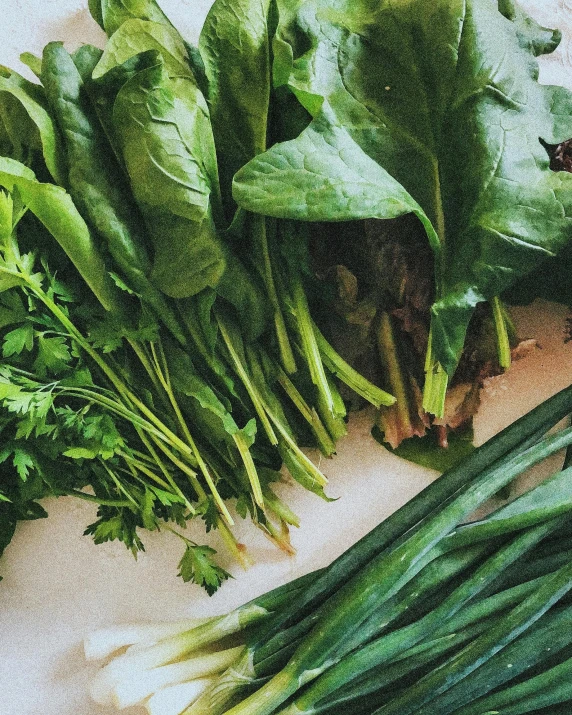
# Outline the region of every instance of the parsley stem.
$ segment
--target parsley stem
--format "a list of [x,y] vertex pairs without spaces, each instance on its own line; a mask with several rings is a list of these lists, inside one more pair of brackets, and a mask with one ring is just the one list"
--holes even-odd
[[198,449],[184,418],[172,389],[166,360],[161,343],[159,341],[159,346],[161,361],[164,364],[161,366],[154,343],[150,344],[156,374],[167,395],[182,431],[196,458],[198,465],[223,516],[230,525],[234,525],[234,521],[218,491],[209,470]]
[[[190,501],[183,493],[162,461],[151,443],[143,432],[138,433],[140,438],[143,443],[151,455],[154,461],[158,466],[176,494],[182,499],[192,515],[196,515],[196,511]],[[192,487],[196,489],[195,485],[192,481]],[[198,481],[195,479],[199,488]]]
[[103,506],[116,507],[118,508],[131,506],[131,501],[123,500],[115,500],[103,499],[93,495],[87,494],[78,490],[70,489],[67,493],[67,495],[76,497],[86,501],[93,502]]
[[123,458],[127,463],[135,469],[135,472],[139,471],[140,472],[151,479],[165,489],[169,489],[170,485],[144,464],[127,453],[120,450],[116,453]]
[[191,459],[193,466],[196,461],[192,447],[185,443],[171,430],[134,394],[129,389],[104,360],[93,348],[58,305],[38,287],[24,268],[20,265],[21,271],[20,276],[36,296],[54,315],[67,330],[72,338],[95,362],[126,402],[133,405],[162,433],[162,437],[173,444],[184,456]]
[[62,386],[56,387],[61,394],[67,394],[85,397],[94,403],[105,407],[114,413],[132,423],[134,427],[144,429],[147,433],[152,434],[161,439],[165,439],[165,436],[151,424],[121,403],[87,388]]
[[160,440],[154,437],[152,437],[154,443],[171,461],[176,466],[188,477],[196,493],[199,500],[207,499],[206,493],[197,478],[197,473],[181,460],[177,458],[175,454]]
[[217,314],[217,321],[220,332],[236,370],[247,391],[271,444],[275,447],[278,443],[278,439],[269,421],[263,401],[259,393],[247,373],[232,343],[229,333],[221,316]]
[[138,502],[134,499],[114,473],[105,462],[104,460],[99,460],[101,464],[112,480],[115,484],[118,490],[119,491],[124,494],[131,504],[137,508],[139,507]]
[[139,359],[151,381],[158,395],[160,395],[163,399],[163,395],[160,384],[154,370],[144,349],[137,341],[129,339],[129,344]]

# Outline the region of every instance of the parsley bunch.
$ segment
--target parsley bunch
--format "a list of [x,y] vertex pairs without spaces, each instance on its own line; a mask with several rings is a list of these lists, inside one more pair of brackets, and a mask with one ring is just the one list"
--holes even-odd
[[[196,465],[189,448],[183,449],[174,434],[129,388],[136,376],[131,374],[123,356],[108,357],[111,352],[117,353],[121,343],[116,331],[99,320],[92,323],[94,329],[85,336],[81,331],[86,305],[78,305],[71,290],[50,272],[46,261],[31,253],[21,254],[16,231],[23,212],[14,215],[14,201],[3,192],[0,199],[3,231],[0,252],[0,280],[4,286],[11,284],[0,296],[0,311],[4,330],[0,370],[1,428],[2,434],[0,495],[1,549],[10,541],[17,520],[47,516],[37,500],[48,495],[70,495],[99,504],[98,520],[85,530],[99,543],[115,539],[122,541],[135,554],[144,548],[138,529],[156,530],[173,524],[184,528],[188,519],[200,511],[210,527],[219,526],[219,514],[197,479]],[[211,593],[230,575],[214,563],[215,550],[185,540],[186,550],[180,565],[183,580],[200,583]],[[130,333],[130,340],[157,339],[157,328],[148,322]],[[191,504],[199,498],[198,509]],[[152,405],[150,392],[146,401]]]

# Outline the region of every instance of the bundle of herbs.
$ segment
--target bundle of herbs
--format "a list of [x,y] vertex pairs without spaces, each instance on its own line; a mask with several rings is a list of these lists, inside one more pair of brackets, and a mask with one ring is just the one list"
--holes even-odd
[[244,605],[229,614],[194,623],[118,627],[98,632],[86,639],[86,656],[97,659],[117,654],[96,676],[91,693],[98,702],[124,707],[140,704],[156,715],[248,715],[340,713],[428,713],[482,714],[493,711],[524,713],[572,701],[569,682],[572,636],[570,541],[572,496],[569,466],[479,521],[466,523],[468,515],[525,470],[572,443],[572,427],[545,434],[572,409],[572,390],[570,386],[514,423],[437,480],[324,569],[302,577]]
[[[232,534],[231,500],[241,518],[249,516],[277,546],[292,554],[287,528],[299,521],[272,489],[284,464],[297,482],[325,499],[326,478],[299,446],[319,447],[325,456],[333,455],[337,438],[345,433],[346,410],[334,380],[334,374],[375,405],[391,404],[395,399],[354,371],[320,334],[311,317],[304,282],[311,279],[297,260],[307,249],[300,237],[277,271],[269,257],[278,231],[274,223],[235,208],[229,192],[234,170],[265,148],[270,84],[270,7],[254,18],[244,45],[233,42],[236,26],[232,8],[222,1],[214,6],[203,30],[200,52],[186,43],[154,2],[125,3],[113,1],[89,4],[93,15],[110,36],[105,51],[85,45],[71,56],[58,41],[47,45],[41,58],[23,56],[42,83],[38,85],[3,67],[0,72],[0,264],[2,351],[2,459],[0,550],[10,541],[18,520],[46,515],[36,501],[46,495],[72,495],[99,503],[98,521],[86,529],[99,542],[120,538],[135,553],[143,547],[138,529],[170,528],[186,543],[179,573],[213,592],[229,574],[213,561],[214,549],[190,541],[180,530],[192,517],[202,517],[208,530],[218,529],[235,557],[244,564],[248,558]],[[256,103],[243,101],[242,81],[230,81],[236,57],[257,67],[251,78]],[[234,104],[242,113],[229,115]]]

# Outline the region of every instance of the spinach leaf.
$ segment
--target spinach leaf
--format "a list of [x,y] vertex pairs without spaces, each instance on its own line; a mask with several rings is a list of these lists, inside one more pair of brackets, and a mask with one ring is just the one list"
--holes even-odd
[[536,56],[552,53],[557,48],[561,41],[562,37],[561,31],[557,29],[551,29],[543,27],[527,14],[515,0],[498,0],[499,11],[508,19],[512,21],[516,26],[517,34],[522,45],[529,50]]
[[259,335],[266,325],[266,307],[255,280],[217,232],[215,223],[222,224],[222,217],[215,146],[206,102],[195,81],[190,77],[170,78],[160,55],[147,55],[150,66],[134,74],[120,89],[113,106],[113,125],[131,181],[133,193],[145,217],[155,248],[151,278],[164,293],[177,299],[194,295],[211,286],[235,307],[248,337]]
[[20,55],[20,61],[29,68],[36,77],[41,78],[41,58],[37,56],[30,52],[25,52]]
[[572,94],[563,88],[538,85],[533,44],[522,43],[522,23],[511,23],[489,0],[448,0],[369,3],[340,0],[307,0],[282,36],[294,37],[289,85],[315,120],[296,140],[278,145],[252,160],[235,178],[234,196],[241,207],[279,217],[329,221],[370,217],[387,218],[411,211],[422,221],[435,254],[437,299],[432,308],[431,366],[441,365],[450,376],[457,366],[471,314],[478,302],[491,299],[537,266],[538,261],[559,251],[570,238],[572,204],[571,177],[551,172],[540,138],[554,144],[572,135]]
[[[113,37],[108,60],[112,64],[111,54],[117,53],[116,58],[120,55],[127,58],[147,49],[162,49],[158,45],[163,45],[163,50],[170,58],[173,69],[182,60],[186,61],[183,65],[186,73],[191,69],[202,91],[206,91],[206,80],[203,62],[198,49],[183,39],[154,0],[89,0],[90,13],[110,37],[121,30],[117,37]],[[140,24],[130,24],[124,30],[123,25],[132,20],[145,21]],[[157,26],[163,26],[162,30]]]
[[211,196],[217,194],[217,173],[212,135],[206,104],[194,82],[188,78],[170,79],[161,59],[156,56],[156,64],[139,72],[121,88],[115,101],[113,116],[116,135],[119,139],[134,195],[146,218],[155,246],[155,256],[152,275],[155,282],[164,292],[173,297],[183,297],[197,293],[207,286],[217,286],[225,267],[224,248],[215,230]]
[[114,67],[122,64],[135,55],[150,50],[155,50],[161,53],[167,73],[172,76],[192,76],[190,61],[185,44],[177,31],[169,25],[138,19],[131,19],[124,22],[115,32],[107,43],[102,58],[93,73],[93,78],[97,79]]
[[41,222],[53,236],[63,249],[105,309],[119,313],[124,312],[123,297],[109,275],[103,259],[84,220],[79,213],[71,198],[64,189],[58,186],[38,182],[33,172],[21,163],[9,158],[0,158],[0,185],[12,192],[17,189],[22,202]]
[[[296,367],[277,291],[271,263],[267,222],[260,216],[245,216],[240,212],[236,213],[236,206],[232,198],[232,179],[237,170],[249,160],[266,149],[271,117],[272,80],[271,76],[272,58],[271,44],[276,22],[275,0],[215,0],[208,15],[200,35],[199,48],[205,63],[207,81],[207,95],[215,142],[218,153],[222,199],[227,221],[232,222],[226,237],[238,234],[237,246],[248,242],[247,252],[253,257],[253,264],[264,280],[269,304],[273,309],[276,335],[282,358],[289,372],[295,371]],[[239,288],[239,281],[227,284]]]
[[88,5],[89,11],[92,17],[105,32],[105,29],[103,15],[102,0],[88,0]]
[[112,35],[125,22],[131,19],[142,19],[167,25],[170,24],[168,19],[154,0],[89,0],[89,9],[91,14],[94,19],[105,31],[108,35]]
[[452,468],[470,455],[476,449],[473,445],[473,431],[470,426],[457,431],[449,432],[447,449],[438,444],[435,432],[430,432],[423,437],[415,437],[405,440],[396,448],[392,448],[387,442],[378,426],[375,426],[372,431],[372,435],[376,441],[391,452],[402,458],[428,468],[436,470],[442,473]]
[[[110,253],[131,288],[141,296],[142,300],[150,305],[171,331],[182,342],[186,341],[174,313],[159,290],[148,280],[151,267],[147,251],[149,241],[138,209],[131,196],[128,183],[111,153],[111,148],[100,125],[84,87],[80,73],[73,59],[60,43],[49,43],[44,50],[42,66],[42,80],[54,114],[64,136],[69,168],[68,180],[70,193],[82,214],[100,236],[105,239]],[[83,53],[78,60],[93,60],[97,55]]]
[[253,157],[266,149],[270,106],[271,82],[271,43],[274,30],[273,9],[273,0],[216,0],[207,17],[200,36],[199,49],[204,60],[208,84],[207,96],[216,146],[220,159],[221,189],[225,205],[232,208],[231,185],[234,174]]
[[[39,142],[46,166],[55,182],[61,185],[64,183],[65,171],[65,162],[60,137],[48,110],[46,99],[42,87],[31,82],[13,71],[0,67],[0,91],[4,103],[6,93],[18,102],[33,124],[33,127],[39,136]],[[25,124],[20,119],[19,127],[13,127],[21,136],[25,134]],[[24,143],[36,143],[29,136],[23,139]]]

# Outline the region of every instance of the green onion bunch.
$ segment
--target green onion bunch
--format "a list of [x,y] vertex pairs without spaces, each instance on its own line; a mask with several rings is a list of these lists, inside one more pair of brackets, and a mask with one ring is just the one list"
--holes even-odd
[[200,622],[113,629],[94,634],[86,642],[86,654],[94,658],[106,657],[128,646],[97,673],[91,692],[98,701],[124,707],[144,703],[150,713],[165,715],[296,715],[352,713],[367,715],[423,715],[547,712],[571,702],[572,634],[572,469],[569,465],[480,521],[467,521],[472,512],[530,467],[572,444],[572,428],[549,431],[572,410],[572,387],[568,387],[505,429],[439,478],[324,569],[277,588],[227,614]]

